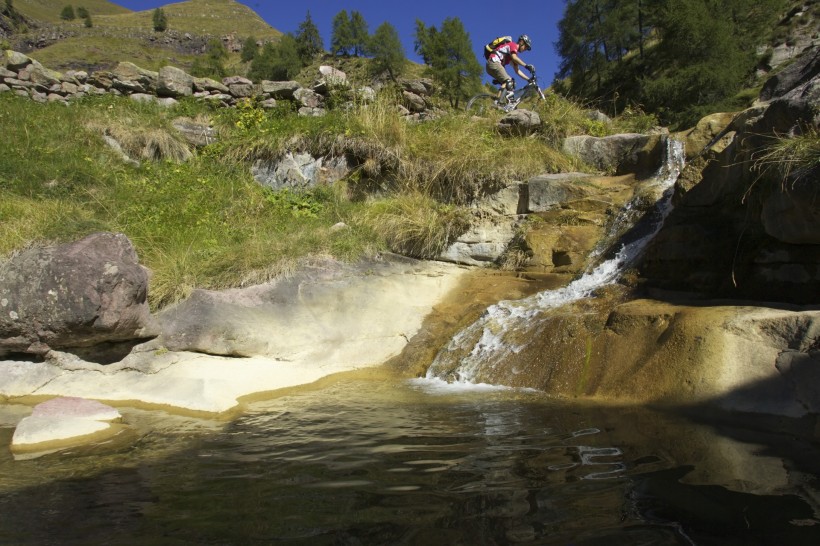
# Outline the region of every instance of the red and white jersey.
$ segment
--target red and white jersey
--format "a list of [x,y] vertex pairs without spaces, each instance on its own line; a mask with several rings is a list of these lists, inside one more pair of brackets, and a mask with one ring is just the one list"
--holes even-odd
[[489,56],[489,60],[493,62],[499,62],[506,67],[511,61],[511,56],[518,53],[518,44],[515,42],[509,42],[502,45],[495,49]]

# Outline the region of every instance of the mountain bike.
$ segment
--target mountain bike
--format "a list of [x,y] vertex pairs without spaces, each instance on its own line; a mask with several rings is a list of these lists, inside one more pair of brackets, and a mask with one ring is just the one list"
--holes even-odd
[[509,101],[503,102],[498,100],[497,94],[485,93],[478,94],[469,99],[466,106],[466,111],[476,114],[480,114],[492,108],[496,108],[505,112],[510,112],[514,110],[523,103],[535,100],[546,100],[542,90],[538,87],[536,75],[533,73],[528,83],[520,89],[515,91]]

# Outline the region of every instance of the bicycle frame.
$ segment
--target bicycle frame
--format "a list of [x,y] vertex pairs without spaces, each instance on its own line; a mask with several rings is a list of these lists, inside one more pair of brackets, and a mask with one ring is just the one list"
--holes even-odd
[[[542,91],[538,86],[537,79],[534,75],[524,87],[513,92],[511,100],[506,103],[499,102],[497,96],[486,93],[479,94],[471,98],[466,105],[466,110],[471,110],[474,104],[483,104],[490,105],[505,112],[510,112],[516,109],[523,100],[530,97],[540,97],[541,100],[546,100]],[[484,109],[480,105],[478,109]]]

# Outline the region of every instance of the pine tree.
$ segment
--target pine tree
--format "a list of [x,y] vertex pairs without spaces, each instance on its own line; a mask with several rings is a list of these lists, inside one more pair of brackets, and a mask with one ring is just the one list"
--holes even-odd
[[248,77],[255,81],[264,80],[283,81],[292,79],[302,68],[301,60],[298,54],[296,38],[291,34],[285,34],[277,43],[267,42],[253,60],[248,73]]
[[342,10],[335,15],[332,24],[331,52],[335,55],[341,54],[348,55],[353,48],[353,39],[352,24],[346,10]]
[[191,75],[198,77],[205,77],[217,79],[222,79],[227,75],[227,71],[224,66],[224,62],[228,57],[228,50],[220,39],[212,38],[206,45],[205,55],[197,57],[194,61],[190,71]]
[[480,87],[481,67],[473,52],[471,40],[459,18],[447,18],[442,24],[440,33],[434,26],[427,28],[421,20],[416,21],[415,49],[422,57],[432,77],[442,84],[443,93],[452,107],[457,108],[462,100],[466,100],[471,95]]
[[394,81],[400,76],[404,69],[406,59],[399,35],[395,27],[387,22],[383,22],[376,30],[370,41],[369,50],[373,57],[373,71],[377,74],[386,71]]
[[240,58],[242,62],[250,62],[255,58],[259,51],[259,49],[256,38],[250,36],[245,39],[242,46]]
[[74,9],[72,5],[67,5],[63,7],[60,16],[62,20],[70,21],[75,19],[76,17]]
[[303,67],[310,63],[317,55],[323,51],[323,46],[319,30],[313,22],[309,11],[308,10],[305,20],[299,25],[299,29],[296,35],[297,51]]
[[156,8],[153,12],[153,30],[157,32],[163,32],[167,30],[168,24],[167,18],[163,9],[161,8]]
[[351,11],[351,30],[353,54],[356,56],[364,55],[368,54],[368,47],[370,39],[369,34],[368,25],[361,13],[357,11]]

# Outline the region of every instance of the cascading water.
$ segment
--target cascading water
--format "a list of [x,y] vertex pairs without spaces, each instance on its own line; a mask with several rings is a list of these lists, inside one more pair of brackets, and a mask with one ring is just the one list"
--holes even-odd
[[[444,380],[448,382],[480,383],[493,374],[487,372],[502,366],[507,356],[520,352],[526,345],[533,329],[532,321],[548,309],[554,309],[591,296],[597,289],[616,282],[622,273],[639,255],[660,229],[671,208],[673,187],[683,167],[684,155],[683,142],[668,139],[665,160],[651,184],[660,195],[652,209],[642,217],[638,217],[636,201],[645,200],[645,194],[626,205],[612,224],[611,233],[615,235],[627,234],[620,239],[621,247],[614,256],[603,261],[563,288],[545,291],[521,300],[500,302],[488,308],[479,320],[455,335],[445,348],[440,351],[427,371],[427,378]],[[603,245],[593,256],[592,263],[605,253]]]

